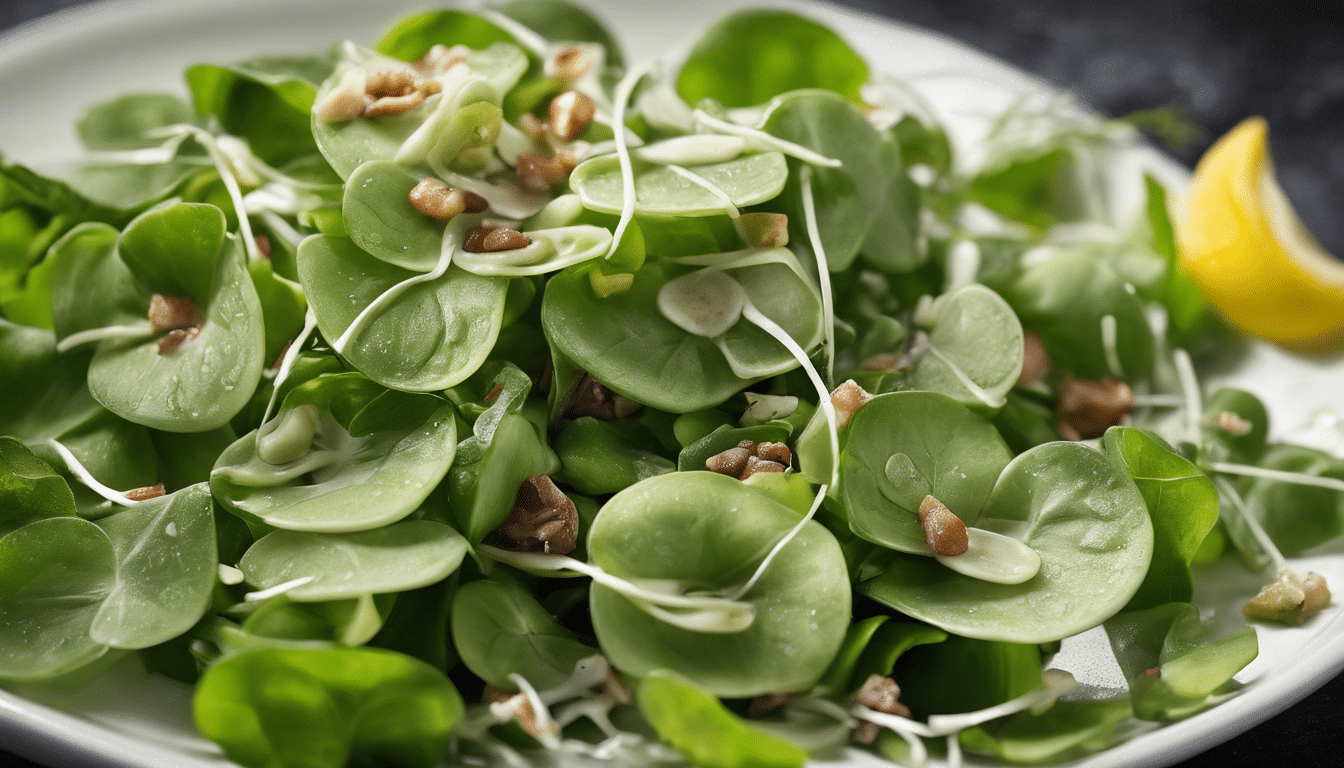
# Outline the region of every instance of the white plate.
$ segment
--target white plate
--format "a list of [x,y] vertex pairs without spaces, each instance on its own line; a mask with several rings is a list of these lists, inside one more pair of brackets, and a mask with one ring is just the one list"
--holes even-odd
[[[122,0],[88,6],[40,20],[0,37],[0,146],[7,158],[30,164],[55,163],[77,155],[73,123],[92,104],[125,91],[182,90],[181,71],[190,64],[206,61],[225,62],[260,54],[319,51],[341,37],[372,42],[390,19],[414,5],[363,0],[233,0]],[[152,768],[218,768],[227,764],[215,746],[197,736],[190,722],[190,688],[143,672],[129,656],[81,690],[50,690],[39,687],[0,691],[0,745],[52,765]],[[1092,768],[1170,764],[1243,732],[1302,698],[1344,669],[1344,612],[1338,602],[1303,628],[1257,627],[1261,655],[1236,678],[1248,685],[1238,697],[1180,723],[1143,729],[1121,745],[1078,763]],[[808,11],[834,27],[866,56],[875,70],[912,78],[948,123],[958,144],[972,145],[986,130],[985,118],[1022,95],[1050,93],[1047,85],[1004,64],[940,36],[833,6],[774,2]],[[1340,407],[1344,368],[1298,359],[1266,346],[1256,346],[1240,371],[1219,378],[1252,390],[1270,404],[1279,437],[1304,429],[1321,408]],[[671,4],[663,0],[590,0],[634,59],[665,50],[674,39],[693,40],[695,30],[735,7],[762,5],[758,2],[701,0]],[[1096,631],[1066,642],[1055,663],[1072,670],[1095,696],[1123,689],[1124,683],[1103,636]],[[1259,587],[1259,579],[1230,561],[1198,573],[1197,604],[1239,624],[1238,604]],[[1332,585],[1344,585],[1344,545],[1338,543],[1297,563],[1324,574]],[[1136,159],[1176,187],[1184,183],[1185,171],[1149,151]]]

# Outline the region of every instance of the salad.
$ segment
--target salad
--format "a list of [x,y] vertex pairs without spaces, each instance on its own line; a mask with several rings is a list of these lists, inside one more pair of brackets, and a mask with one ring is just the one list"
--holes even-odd
[[[1234,676],[1258,655],[1255,629],[1226,632],[1193,602],[1191,566],[1239,556],[1265,586],[1245,595],[1244,618],[1257,622],[1307,623],[1332,600],[1326,580],[1285,560],[1340,537],[1344,462],[1309,447],[1270,443],[1267,408],[1249,391],[1201,388],[1194,360],[1214,357],[1233,335],[1196,284],[1200,239],[1169,217],[1165,187],[1148,177],[1138,216],[1115,217],[1102,191],[1108,154],[1137,141],[1129,126],[1026,100],[998,118],[974,169],[958,162],[944,128],[913,87],[875,70],[823,23],[778,9],[734,13],[703,33],[680,62],[630,63],[598,18],[561,0],[521,0],[477,11],[433,11],[396,20],[373,49],[346,40],[320,56],[284,56],[188,68],[189,97],[135,92],[95,106],[76,124],[88,161],[63,178],[0,162],[0,600],[0,681],[9,686],[78,685],[131,653],[151,671],[194,685],[195,726],[241,766],[456,765],[800,766],[809,761],[981,759],[1032,765],[1103,751],[1140,726],[1186,718],[1238,693]],[[1129,689],[1100,696],[1051,663],[1062,641],[1102,626]]]

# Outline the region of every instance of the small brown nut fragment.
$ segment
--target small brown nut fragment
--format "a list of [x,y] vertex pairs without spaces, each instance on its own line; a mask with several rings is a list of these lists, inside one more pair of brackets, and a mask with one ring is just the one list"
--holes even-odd
[[258,252],[265,258],[271,258],[272,252],[272,243],[268,235],[262,233],[254,235],[254,239]]
[[750,456],[747,460],[746,466],[742,472],[738,477],[741,480],[745,480],[755,474],[763,472],[782,473],[786,471],[786,467],[784,465],[774,461],[765,460],[755,456]]
[[623,419],[632,416],[638,412],[643,408],[642,404],[636,401],[613,392],[611,396],[612,402],[613,415],[617,419]]
[[842,429],[848,424],[855,412],[873,397],[851,379],[844,382],[831,393],[831,402],[836,412],[837,422],[837,428]]
[[594,62],[591,53],[585,47],[574,45],[560,47],[543,65],[543,74],[548,77],[558,77],[570,80],[575,80],[582,77],[592,69]]
[[1108,376],[1098,381],[1089,381],[1066,376],[1060,381],[1056,411],[1056,429],[1064,439],[1075,441],[1101,437],[1109,427],[1118,425],[1133,409],[1135,404],[1133,390],[1125,383]]
[[586,373],[570,393],[568,405],[564,412],[564,418],[575,419],[588,416],[604,421],[611,421],[631,415],[643,407],[640,403],[616,394]]
[[436,80],[424,80],[412,68],[369,72],[366,87],[366,95],[371,101],[364,110],[363,115],[368,117],[401,114],[421,105],[428,96],[438,93],[442,90],[442,84]]
[[504,711],[511,711],[521,728],[530,735],[540,738],[547,729],[542,728],[536,711],[533,706],[530,698],[522,693],[506,696],[494,704],[508,708]]
[[1320,574],[1313,572],[1303,573],[1285,568],[1276,580],[1262,588],[1258,594],[1243,606],[1243,613],[1246,618],[1274,621],[1292,625],[1300,624],[1315,615],[1330,603],[1331,594],[1325,580]]
[[443,44],[436,44],[411,64],[412,68],[419,74],[425,77],[433,77],[446,71],[458,64],[466,61],[471,51],[470,47],[460,44],[449,47]]
[[749,440],[744,440],[739,443],[737,447],[745,449],[752,455],[756,455],[758,449],[758,445],[755,441]]
[[139,502],[161,497],[166,495],[166,489],[164,483],[159,483],[155,485],[138,488],[127,491],[123,494],[128,500]]
[[530,237],[516,230],[506,228],[481,226],[473,229],[468,233],[463,248],[468,253],[492,253],[515,250],[531,245],[532,241]]
[[753,457],[748,449],[741,447],[735,447],[715,455],[706,460],[706,468],[710,471],[736,478],[740,476],[746,468],[748,460]]
[[942,556],[955,556],[963,554],[968,548],[968,537],[965,523],[933,496],[927,495],[920,505],[918,512],[928,547],[934,554]]
[[857,693],[856,702],[860,705],[876,711],[908,718],[912,715],[910,709],[899,702],[900,689],[898,685],[891,677],[883,677],[873,672],[867,679]]
[[540,140],[545,136],[546,126],[538,117],[530,113],[524,113],[519,119],[519,129],[534,140]]
[[539,193],[546,192],[566,178],[568,173],[560,158],[528,152],[522,152],[517,155],[516,176],[521,186],[528,190]]
[[496,383],[483,399],[483,402],[488,403],[494,403],[503,389],[503,383]]
[[747,716],[751,718],[761,717],[782,708],[796,697],[794,693],[769,693],[757,697],[748,704]]
[[577,543],[577,511],[573,501],[561,491],[548,476],[542,475],[526,479],[519,488],[513,509],[496,532],[516,550],[560,554],[568,554],[574,551]]
[[409,191],[408,200],[417,211],[437,220],[446,221],[462,213],[479,213],[488,209],[489,205],[485,198],[473,192],[454,188],[437,179],[425,178]]
[[789,242],[788,221],[786,214],[763,212],[744,213],[733,221],[737,232],[751,248],[773,248],[786,246]]
[[320,120],[326,123],[346,122],[363,115],[370,101],[366,92],[367,74],[362,67],[353,67],[344,71],[337,83],[315,107],[315,113]]
[[153,294],[147,317],[151,326],[156,331],[163,331],[188,328],[201,325],[202,319],[199,311],[193,300],[187,297],[158,294]]
[[878,725],[872,722],[860,720],[855,727],[853,733],[853,737],[856,742],[860,744],[869,745],[873,744],[880,733],[881,729]]
[[873,356],[862,363],[861,368],[866,371],[886,371],[896,369],[903,356],[897,353],[887,353]]
[[608,694],[619,703],[624,704],[630,703],[632,699],[631,692],[614,668],[609,667],[604,681],[594,688]]
[[174,352],[184,344],[192,340],[199,334],[200,330],[199,326],[185,329],[175,329],[169,332],[159,339],[158,344],[158,354],[163,355]]
[[481,695],[481,701],[484,703],[494,703],[506,701],[514,695],[492,684],[487,683],[484,688]]
[[1047,374],[1052,366],[1052,361],[1039,335],[1035,330],[1025,329],[1023,339],[1024,349],[1023,366],[1017,382],[1017,386],[1025,386],[1041,379]]
[[578,138],[596,115],[595,103],[586,95],[577,91],[570,90],[558,95],[551,100],[548,107],[549,129],[559,138],[565,141],[572,141]]
[[778,463],[786,467],[790,466],[792,462],[791,452],[786,444],[778,442],[764,442],[757,445],[756,452],[756,456],[764,460]]
[[1254,429],[1254,425],[1249,421],[1232,412],[1221,412],[1214,414],[1210,414],[1205,421],[1208,425],[1214,427],[1235,437],[1247,436]]
[[1144,671],[1144,676],[1148,678],[1156,678],[1160,677],[1160,669],[1155,667]]

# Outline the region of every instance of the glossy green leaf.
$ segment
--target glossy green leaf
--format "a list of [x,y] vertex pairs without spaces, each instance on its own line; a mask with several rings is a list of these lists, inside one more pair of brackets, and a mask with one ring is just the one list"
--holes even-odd
[[623,58],[620,45],[603,23],[584,8],[563,0],[513,0],[495,7],[498,11],[530,28],[551,42],[592,42],[603,46],[608,66],[623,67]]
[[275,166],[317,151],[309,125],[309,115],[316,93],[316,84],[320,82],[327,65],[310,59],[261,58],[230,65],[201,64],[189,68],[185,75],[197,114],[216,116],[228,133],[247,139],[250,148],[260,158]]
[[932,714],[954,714],[987,708],[1020,696],[1039,686],[1042,678],[1041,654],[1038,645],[979,640],[953,635],[939,643],[927,643],[910,649],[896,660],[892,676],[901,687],[901,702],[910,707],[916,717],[922,718]]
[[[1260,522],[1265,531],[1285,556],[1292,557],[1344,535],[1344,498],[1338,490],[1257,477],[1244,495],[1248,507]],[[1344,463],[1328,454],[1312,449],[1289,445],[1273,445],[1266,450],[1257,463],[1260,468],[1344,480]]]
[[417,272],[429,272],[439,260],[444,227],[442,222],[425,215],[411,205],[407,195],[421,180],[402,165],[386,161],[376,161],[362,164],[352,172],[345,187],[342,214],[350,238],[365,252],[391,264]]
[[77,226],[53,246],[49,258],[52,262],[52,305],[54,326],[58,341],[74,333],[108,326],[146,323],[148,302],[144,289],[137,285],[131,271],[117,255],[116,247],[119,234],[115,228],[103,224],[89,223]]
[[786,11],[760,9],[739,12],[723,19],[703,35],[689,54],[677,78],[677,91],[690,105],[710,97],[729,107],[742,107],[760,104],[784,92],[804,88],[830,89],[855,102],[860,102],[859,88],[868,80],[868,68],[862,58],[832,31],[814,21]]
[[510,34],[477,14],[454,10],[443,10],[435,12],[410,15],[399,19],[383,36],[377,46],[378,53],[405,61],[412,61],[420,57],[436,44],[448,46],[463,44],[474,49],[482,49],[495,42],[515,42]]
[[164,138],[147,136],[151,131],[172,125],[191,122],[193,116],[190,107],[177,96],[164,93],[138,93],[123,95],[94,106],[76,123],[76,131],[83,145],[90,150],[133,150],[157,146],[165,142]]
[[[701,184],[688,179],[665,166],[634,160],[635,212],[642,215],[685,216],[715,216],[725,213],[725,201]],[[764,202],[776,197],[784,187],[788,168],[784,156],[777,152],[762,152],[722,162],[691,166],[687,169],[724,193],[730,202],[739,208]],[[619,162],[615,155],[603,155],[584,161],[570,174],[569,185],[580,197],[585,207],[604,213],[619,214],[623,209],[624,189]]]
[[[1270,425],[1268,412],[1262,401],[1252,393],[1234,388],[1221,388],[1213,393],[1205,403],[1205,421],[1201,426],[1203,456],[1206,460],[1256,464],[1266,449]],[[1219,426],[1216,421],[1223,414],[1231,414],[1250,425],[1250,430],[1244,434],[1235,434]]]
[[66,481],[47,464],[40,459],[20,441],[12,437],[4,436],[0,438],[0,538],[30,523],[54,517],[72,517],[76,514],[74,498]]
[[916,362],[905,384],[911,388],[942,393],[976,410],[996,409],[1002,405],[1021,373],[1023,357],[1023,338],[1022,327],[1010,306],[997,294],[981,285],[971,284],[941,297],[925,354]]
[[556,436],[554,446],[562,466],[564,481],[580,493],[591,495],[612,494],[650,477],[675,471],[678,465],[656,451],[656,439],[647,428],[636,422],[625,420],[607,422],[588,417],[582,417],[565,426]]
[[967,751],[991,755],[1008,763],[1027,765],[1048,764],[1082,757],[1108,748],[1121,738],[1120,727],[1131,718],[1131,708],[1127,697],[1110,699],[1059,702],[1042,714],[1022,712],[994,723],[967,729],[960,734],[960,742]]
[[519,688],[509,675],[519,674],[537,689],[543,690],[560,685],[570,677],[577,662],[599,652],[578,640],[576,635],[553,618],[522,585],[508,578],[489,578],[462,584],[454,599],[450,624],[454,646],[469,670],[492,685],[511,691]]
[[988,583],[954,572],[932,558],[904,555],[896,557],[881,575],[857,586],[860,593],[918,619],[965,637],[1021,643],[1042,643],[1071,636],[1111,617],[1129,601],[1145,578],[1153,548],[1153,534],[1144,500],[1133,481],[1099,452],[1077,443],[1049,443],[1023,453],[1004,469],[984,507],[981,526],[1019,539],[1037,552],[1042,563],[1035,577],[1018,585]]

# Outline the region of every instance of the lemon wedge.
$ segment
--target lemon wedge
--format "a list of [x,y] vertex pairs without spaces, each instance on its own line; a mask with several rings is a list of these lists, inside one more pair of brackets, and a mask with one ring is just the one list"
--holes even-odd
[[1198,162],[1177,227],[1182,265],[1209,300],[1232,323],[1249,333],[1293,349],[1317,351],[1337,347],[1344,339],[1344,264],[1325,251],[1299,219],[1276,180],[1268,142],[1268,125],[1262,117],[1252,117],[1243,121],[1215,143]]

